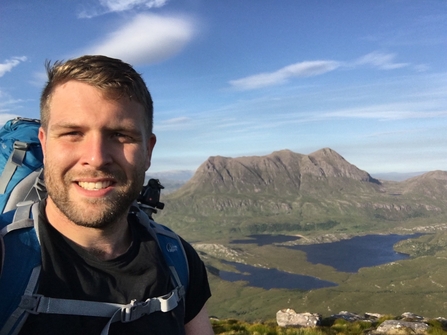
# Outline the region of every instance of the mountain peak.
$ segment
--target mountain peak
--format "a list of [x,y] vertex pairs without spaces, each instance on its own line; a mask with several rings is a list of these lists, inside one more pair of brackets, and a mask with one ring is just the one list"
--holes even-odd
[[233,158],[218,156],[211,156],[199,167],[191,180],[185,186],[211,191],[236,191],[237,193],[254,192],[297,193],[304,180],[311,178],[323,179],[346,178],[357,181],[381,184],[378,180],[374,179],[366,172],[349,163],[335,151],[329,148],[324,148],[308,155],[299,154],[287,149],[277,151],[265,156],[249,156]]

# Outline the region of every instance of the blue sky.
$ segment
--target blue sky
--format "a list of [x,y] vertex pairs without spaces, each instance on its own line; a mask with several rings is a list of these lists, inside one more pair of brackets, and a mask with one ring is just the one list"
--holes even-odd
[[0,7],[0,125],[13,116],[38,117],[39,96],[45,81],[44,62],[71,58],[86,54],[105,54],[131,63],[143,76],[153,96],[155,107],[155,132],[158,140],[153,156],[151,171],[195,169],[210,156],[236,157],[268,154],[283,149],[305,154],[327,147],[334,149],[351,163],[371,173],[447,170],[447,1],[435,0],[341,0],[337,1],[285,0],[81,0],[2,0]]

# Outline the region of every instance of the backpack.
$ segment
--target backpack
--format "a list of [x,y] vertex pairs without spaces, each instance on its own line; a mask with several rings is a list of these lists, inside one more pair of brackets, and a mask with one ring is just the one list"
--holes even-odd
[[0,130],[0,144],[1,148],[0,161],[0,214],[2,214],[15,209],[17,203],[26,200],[40,200],[45,194],[42,175],[43,165],[43,155],[40,143],[37,136],[40,125],[40,121],[35,119],[21,118],[19,117],[8,121]]
[[[40,272],[41,256],[37,221],[39,216],[37,201],[45,196],[45,189],[41,172],[43,168],[40,144],[36,141],[39,121],[19,118],[7,122],[0,132],[0,139],[2,147],[2,155],[9,153],[8,157],[0,161],[1,183],[6,184],[5,192],[0,195],[3,208],[0,217],[0,295],[1,299],[0,310],[0,335],[18,334],[29,313],[65,314],[108,317],[109,321],[100,334],[107,334],[111,323],[119,321],[128,322],[135,320],[144,315],[158,311],[167,312],[173,310],[184,297],[188,286],[189,274],[188,262],[180,238],[168,228],[157,223],[139,207],[143,207],[147,213],[147,206],[135,202],[131,209],[131,213],[136,215],[139,221],[149,232],[158,243],[167,264],[171,272],[171,278],[175,289],[166,296],[151,298],[142,302],[132,301],[128,304],[121,304],[75,300],[57,299],[36,294]],[[25,144],[17,147],[26,147],[25,153],[20,153],[19,160],[13,157],[18,149],[14,146],[17,141]],[[16,201],[16,209],[5,211],[12,206],[12,201]],[[7,169],[7,165],[16,167]],[[7,181],[3,183],[3,175]]]

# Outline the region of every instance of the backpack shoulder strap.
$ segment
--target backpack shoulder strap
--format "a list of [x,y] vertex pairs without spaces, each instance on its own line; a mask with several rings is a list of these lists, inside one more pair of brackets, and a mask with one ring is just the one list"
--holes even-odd
[[0,177],[0,194],[5,193],[8,184],[12,177],[17,167],[22,165],[26,152],[28,149],[28,143],[19,141],[15,141],[13,145],[13,150],[6,164]]
[[187,257],[180,237],[166,226],[159,224],[149,218],[145,212],[139,209],[138,208],[137,216],[141,224],[145,227],[158,243],[161,250],[174,278],[174,285],[182,285],[186,291],[189,283],[189,266]]
[[2,302],[0,306],[0,325],[3,325],[0,334],[14,334],[18,332],[28,316],[26,310],[20,307],[23,297],[30,296],[35,292],[39,276],[41,260],[40,247],[36,231],[33,218],[37,218],[38,204],[25,203],[20,205],[17,210],[2,215],[2,222],[11,222],[3,226],[0,231],[0,236],[2,236],[4,245],[4,256],[3,272],[0,278],[0,295],[2,298]]
[[[165,296],[150,298],[143,302],[132,301],[125,305],[112,303],[52,298],[43,296],[35,293],[37,287],[40,271],[40,245],[37,237],[38,203],[32,204],[24,201],[15,213],[11,223],[3,227],[0,231],[0,236],[5,237],[5,245],[8,256],[5,260],[5,276],[0,277],[0,294],[2,301],[0,308],[0,325],[4,325],[0,331],[0,335],[14,335],[18,333],[24,324],[29,313],[37,314],[42,313],[107,317],[109,320],[100,335],[107,335],[112,322],[131,322],[143,316],[157,311],[168,312],[176,308],[181,299],[184,303],[188,273],[188,264],[181,241],[178,236],[167,228],[150,220],[142,210],[141,221],[158,242],[173,275],[175,289]],[[11,252],[10,244],[14,247],[22,237],[27,241],[33,238],[32,247],[38,249],[32,253],[34,263],[22,266],[27,260],[25,255],[19,253],[13,257],[9,257],[9,251],[14,255],[14,248]],[[15,278],[21,284],[13,288],[12,282]],[[28,271],[19,271],[22,267],[26,267]],[[19,272],[21,278],[16,277]],[[21,296],[18,292],[24,292]],[[23,248],[23,245],[17,247]]]

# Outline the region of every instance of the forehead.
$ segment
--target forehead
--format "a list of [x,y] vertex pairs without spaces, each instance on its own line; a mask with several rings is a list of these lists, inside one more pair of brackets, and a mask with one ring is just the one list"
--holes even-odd
[[142,104],[124,97],[119,98],[114,98],[112,94],[105,94],[104,91],[91,85],[77,81],[69,81],[59,85],[53,90],[49,106],[49,125],[62,119],[69,120],[73,122],[81,120],[95,119],[112,122],[129,122],[131,121],[142,124],[146,124],[145,115],[145,110]]

